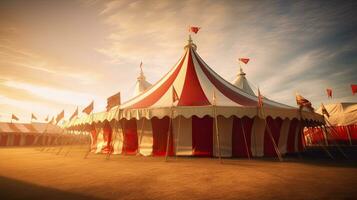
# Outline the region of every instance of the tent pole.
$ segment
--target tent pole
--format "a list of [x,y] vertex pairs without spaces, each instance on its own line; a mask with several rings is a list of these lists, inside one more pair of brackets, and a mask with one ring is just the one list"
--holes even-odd
[[352,141],[350,133],[348,126],[344,126],[344,127],[346,130],[349,141],[350,146],[352,146]]
[[[335,141],[336,145],[337,148],[342,155],[347,159],[348,159],[348,157],[341,148],[339,144]],[[337,131],[333,128],[331,127],[333,126],[329,126],[333,129],[330,130],[334,130],[331,132],[333,132],[337,135],[337,134],[338,133],[333,131]],[[326,126],[323,126],[325,131],[327,132],[327,130]]]
[[[331,159],[334,159],[333,155],[330,153],[325,145],[320,145],[322,148]],[[325,129],[323,129],[322,125],[321,128],[322,130],[325,138],[327,131],[326,127]],[[327,136],[326,139],[327,141]]]
[[168,129],[167,140],[166,148],[165,161],[168,161],[168,157],[169,145],[171,133],[172,120],[173,116],[173,106],[171,106],[170,111],[171,109],[170,116],[169,125]]
[[116,140],[117,132],[117,130],[114,135],[113,137],[113,133],[113,130],[115,130],[117,129],[117,125],[114,120],[114,123],[112,131],[111,135],[112,133],[111,141],[109,143],[109,147],[108,147],[109,149],[106,156],[106,160],[109,160],[113,150],[114,153],[114,142],[112,142]]
[[251,159],[249,150],[247,142],[246,137],[245,131],[243,125],[243,118],[241,118],[241,129],[243,134],[246,150],[247,156],[249,160]]
[[[282,155],[281,154],[277,146],[273,136],[269,125],[266,119],[265,117],[265,119],[266,125],[268,133],[272,141],[274,148],[275,151],[278,157],[279,161],[283,161]],[[300,133],[300,130],[299,131]]]
[[178,130],[176,138],[176,143],[175,141],[176,146],[175,157],[177,160],[177,156],[179,147],[179,138],[180,134],[181,122],[181,116],[178,116]]
[[217,114],[216,107],[217,106],[213,105],[215,122],[215,126],[216,138],[218,146],[218,150],[219,158],[220,163],[222,163],[221,151],[220,144],[220,139],[219,134],[218,123]]

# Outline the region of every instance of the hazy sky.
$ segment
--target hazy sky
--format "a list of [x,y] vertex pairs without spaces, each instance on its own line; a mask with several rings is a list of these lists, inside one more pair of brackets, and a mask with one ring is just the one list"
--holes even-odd
[[[232,81],[238,71],[237,57],[249,57],[251,60],[244,70],[254,90],[259,86],[263,95],[286,104],[295,105],[294,93],[297,91],[310,100],[316,108],[322,102],[343,101],[357,101],[357,96],[351,96],[350,84],[357,82],[357,1],[216,1],[212,0],[204,1],[150,1],[99,1],[95,0],[83,1],[62,1],[0,0],[0,121],[8,121],[12,112],[17,115],[24,121],[30,121],[31,111],[40,118],[54,115],[64,109],[68,118],[77,106],[81,109],[94,100],[96,111],[104,110],[107,97],[119,91],[122,91],[122,99],[126,100],[131,97],[141,61],[144,63],[144,71],[148,80],[153,83],[157,81],[175,64],[182,54],[188,35],[187,31],[189,24],[203,27],[193,38],[198,47],[198,52],[208,65],[227,80]],[[334,100],[327,100],[325,89],[329,87],[334,90]]]

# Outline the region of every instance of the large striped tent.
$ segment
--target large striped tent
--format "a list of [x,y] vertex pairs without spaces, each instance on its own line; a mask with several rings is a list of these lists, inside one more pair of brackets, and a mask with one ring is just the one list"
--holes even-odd
[[301,151],[303,147],[302,130],[304,126],[314,126],[319,123],[323,123],[323,116],[313,113],[307,112],[264,98],[264,108],[257,108],[258,98],[229,83],[208,66],[198,54],[196,45],[190,39],[184,49],[183,55],[170,71],[155,84],[142,93],[108,112],[97,113],[93,115],[77,119],[68,124],[68,128],[91,131],[93,148],[98,152],[112,150],[116,153],[150,155],[158,156],[167,154],[171,155],[202,156],[216,156],[220,153],[222,157],[273,156],[293,152]]

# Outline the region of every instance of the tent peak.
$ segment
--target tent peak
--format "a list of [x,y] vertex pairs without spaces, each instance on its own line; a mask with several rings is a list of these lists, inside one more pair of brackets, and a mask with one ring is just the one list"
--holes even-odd
[[191,48],[196,51],[197,49],[197,47],[195,43],[194,45],[192,38],[190,34],[189,35],[188,43],[189,44],[185,45],[184,49],[186,50],[187,48]]

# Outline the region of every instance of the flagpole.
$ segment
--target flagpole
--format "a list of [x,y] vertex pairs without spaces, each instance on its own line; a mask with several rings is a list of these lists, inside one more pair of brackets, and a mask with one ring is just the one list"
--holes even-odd
[[170,114],[169,125],[168,130],[167,141],[166,148],[165,161],[168,161],[168,157],[169,151],[168,153],[169,149],[169,145],[171,133],[172,120],[173,116],[173,102],[172,105],[170,109]]

